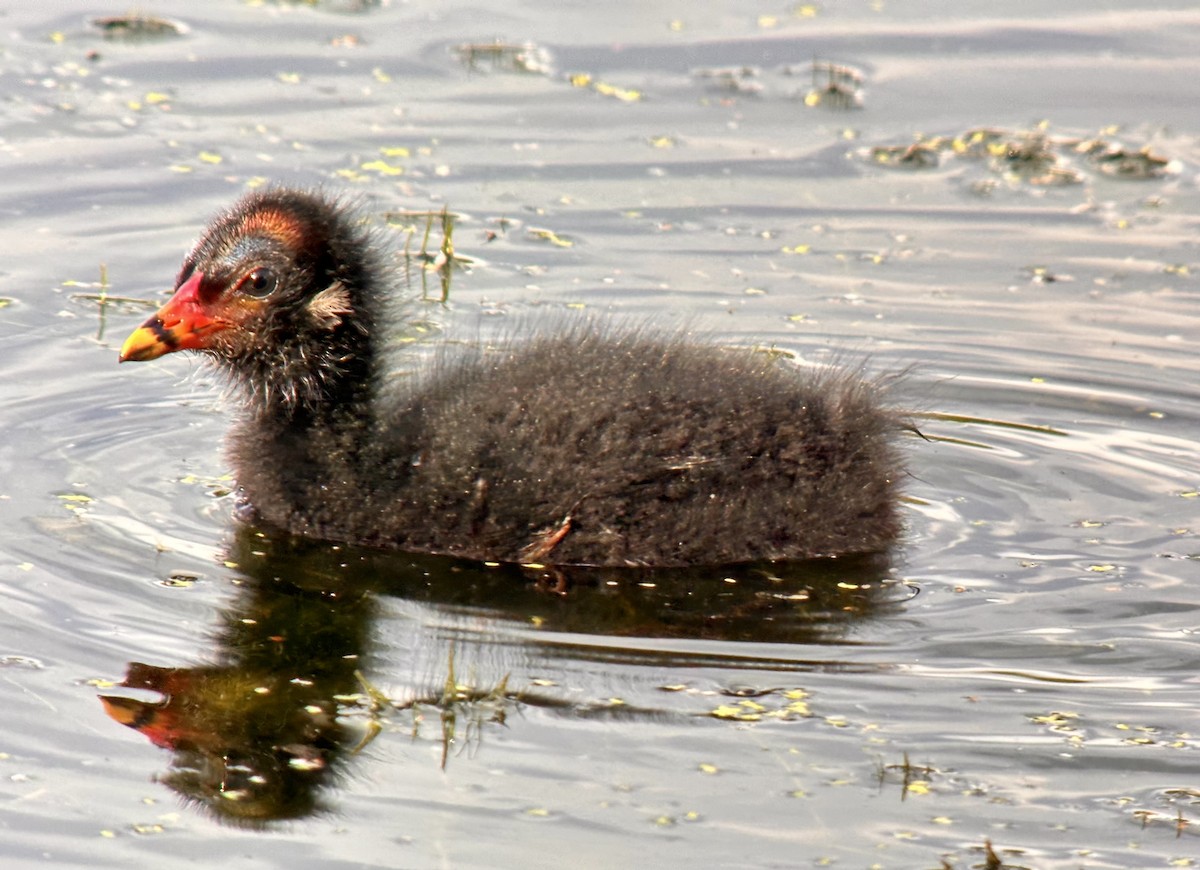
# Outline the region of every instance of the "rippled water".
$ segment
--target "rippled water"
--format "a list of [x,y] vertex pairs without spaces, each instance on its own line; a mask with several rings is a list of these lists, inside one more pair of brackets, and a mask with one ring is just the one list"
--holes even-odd
[[[225,861],[257,866],[805,866],[982,867],[989,846],[1004,866],[1086,868],[1200,865],[1200,570],[1200,370],[1197,259],[1200,15],[1189,4],[1009,3],[644,4],[210,3],[155,2],[143,11],[187,25],[182,35],[106,40],[80,4],[54,0],[5,13],[0,99],[0,301],[0,529],[0,820],[4,866],[178,866]],[[584,310],[785,350],[810,363],[866,356],[873,371],[909,370],[897,398],[916,410],[923,438],[912,437],[907,539],[892,559],[733,572],[590,577],[559,597],[518,572],[278,541],[236,526],[220,448],[229,409],[205,368],[180,358],[116,369],[118,342],[169,285],[180,256],[212,211],[266,179],[350,192],[369,213],[449,207],[462,215],[453,242],[476,265],[454,276],[449,304],[413,303],[441,338],[474,342]],[[495,39],[532,44],[521,71],[484,48]],[[837,84],[856,108],[804,104],[815,84]]]

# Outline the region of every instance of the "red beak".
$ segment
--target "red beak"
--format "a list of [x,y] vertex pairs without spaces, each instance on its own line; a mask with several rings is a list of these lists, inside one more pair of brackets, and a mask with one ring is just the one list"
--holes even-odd
[[178,288],[170,300],[126,339],[120,351],[119,361],[141,361],[153,359],[174,351],[203,348],[208,346],[212,335],[231,325],[228,321],[213,314],[210,305],[206,305],[200,297],[200,287],[204,276],[197,270]]

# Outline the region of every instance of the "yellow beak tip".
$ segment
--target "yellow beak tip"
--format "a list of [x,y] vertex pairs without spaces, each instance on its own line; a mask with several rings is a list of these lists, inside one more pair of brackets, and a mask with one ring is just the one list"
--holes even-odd
[[119,356],[119,362],[134,361],[144,361],[156,358],[166,353],[169,348],[152,330],[142,326],[133,332],[126,340],[122,346]]

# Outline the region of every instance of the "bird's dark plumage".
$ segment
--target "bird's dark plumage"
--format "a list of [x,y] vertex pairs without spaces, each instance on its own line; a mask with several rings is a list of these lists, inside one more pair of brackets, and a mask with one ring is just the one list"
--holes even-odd
[[894,440],[904,421],[880,403],[879,387],[853,371],[810,373],[751,352],[728,350],[635,330],[612,333],[591,322],[506,347],[444,360],[407,387],[382,392],[380,338],[389,292],[367,231],[353,214],[321,195],[283,188],[249,195],[214,221],[183,265],[172,300],[126,341],[121,359],[149,359],[176,349],[202,350],[242,389],[247,405],[230,438],[237,483],[262,519],[294,533],[333,540],[486,560],[559,564],[679,566],[835,555],[886,550],[900,532],[897,503],[903,461]]

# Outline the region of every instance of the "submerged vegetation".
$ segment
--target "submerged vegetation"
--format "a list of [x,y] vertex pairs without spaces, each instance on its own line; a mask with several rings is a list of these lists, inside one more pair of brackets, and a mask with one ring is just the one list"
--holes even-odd
[[[402,210],[385,212],[384,218],[388,224],[406,234],[402,253],[406,283],[412,285],[412,269],[414,265],[420,270],[422,297],[428,298],[428,276],[432,274],[438,277],[441,303],[449,300],[452,277],[455,270],[469,268],[473,262],[470,258],[457,253],[454,248],[453,235],[456,223],[460,216],[445,207],[439,210]],[[435,223],[441,229],[441,242],[431,247]],[[420,233],[417,249],[413,250],[413,241]]]
[[[1044,123],[1031,130],[1011,131],[987,127],[973,128],[956,135],[918,136],[910,143],[874,146],[863,154],[873,164],[894,168],[919,170],[936,168],[951,159],[981,162],[996,176],[1036,186],[1058,186],[1084,183],[1089,169],[1101,175],[1135,180],[1159,178],[1178,169],[1171,160],[1155,153],[1147,146],[1131,150],[1104,135],[1091,138],[1050,136]],[[976,185],[979,192],[987,192],[988,187]]]
[[92,26],[100,30],[106,40],[142,40],[166,38],[185,35],[188,31],[188,27],[180,22],[154,16],[138,14],[96,18],[91,20]]

